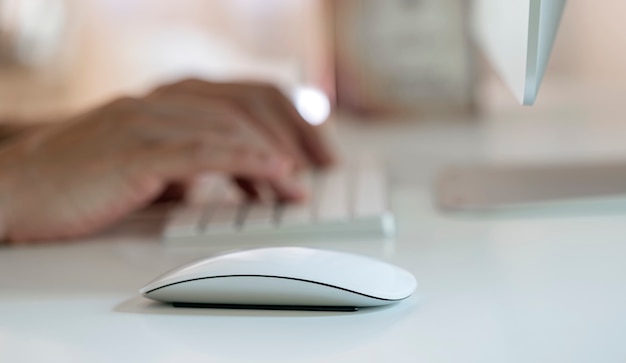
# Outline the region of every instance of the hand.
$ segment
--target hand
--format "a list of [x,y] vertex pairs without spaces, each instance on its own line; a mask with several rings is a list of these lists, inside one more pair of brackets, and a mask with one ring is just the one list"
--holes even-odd
[[308,165],[323,167],[331,165],[334,161],[333,155],[325,144],[316,128],[305,121],[292,104],[276,87],[268,84],[254,83],[213,83],[195,79],[189,79],[174,84],[161,87],[154,91],[149,98],[158,100],[163,97],[180,100],[191,99],[200,102],[212,101],[242,112],[257,129],[265,134],[276,148],[285,155],[289,155],[293,160],[296,168],[302,168]]
[[[258,83],[214,83],[196,79],[189,79],[172,84],[159,87],[148,96],[149,99],[158,100],[166,99],[172,102],[195,103],[197,107],[203,107],[209,102],[240,112],[240,116],[245,119],[257,130],[262,133],[275,149],[284,156],[288,156],[294,167],[295,171],[308,167],[328,167],[334,163],[334,157],[322,139],[318,130],[303,119],[290,101],[274,85]],[[239,187],[251,198],[259,198],[259,184],[264,184],[249,178],[244,178],[239,176],[234,178]],[[277,192],[278,197],[284,199],[281,191],[281,186],[274,183],[268,183],[271,189]]]
[[[91,233],[148,204],[163,192],[169,184],[188,180],[208,171],[222,172],[247,181],[268,183],[280,198],[301,199],[305,192],[290,179],[294,166],[309,163],[316,165],[327,165],[332,159],[317,136],[310,137],[306,133],[315,131],[300,120],[276,93],[270,99],[254,96],[263,86],[223,85],[230,98],[220,95],[217,85],[192,80],[160,89],[145,99],[125,99],[119,100],[65,123],[38,128],[17,138],[0,150],[0,205],[6,238],[14,243],[76,237]],[[270,111],[276,115],[275,119],[259,115]],[[198,85],[205,85],[211,92],[202,93]],[[288,137],[297,137],[298,142],[287,141]],[[247,97],[239,96],[238,89]]]

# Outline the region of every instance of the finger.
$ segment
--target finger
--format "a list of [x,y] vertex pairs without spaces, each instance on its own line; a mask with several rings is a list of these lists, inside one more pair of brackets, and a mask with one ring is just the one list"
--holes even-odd
[[269,184],[275,195],[275,198],[280,202],[301,202],[307,199],[308,195],[304,187],[296,181],[292,179],[288,176],[288,177],[278,179],[270,181]]
[[[293,157],[296,168],[304,167],[308,159],[303,149],[299,146],[297,138],[293,136],[290,127],[285,127],[284,123],[281,119],[281,116],[270,103],[266,102],[259,98],[243,96],[231,102],[240,110],[246,114],[251,123],[266,135],[272,142],[275,147],[286,155]],[[230,99],[225,96],[214,96],[214,98],[223,100],[226,102]]]
[[292,165],[288,160],[273,151],[246,144],[227,141],[219,141],[208,143],[204,140],[200,139],[178,144],[161,145],[153,150],[147,150],[136,160],[134,169],[142,173],[148,173],[156,176],[162,180],[168,181],[194,177],[197,175],[212,171],[220,172],[238,177],[273,180],[282,178],[291,173]]
[[250,131],[246,129],[245,122],[241,120],[244,116],[234,112],[224,104],[213,102],[204,102],[196,98],[190,97],[183,98],[170,96],[159,99],[152,99],[144,100],[139,107],[139,117],[134,118],[135,134],[139,134],[142,138],[146,138],[155,141],[182,140],[201,135],[208,135],[221,138],[238,138],[247,133],[249,137]]
[[287,98],[284,94],[274,87],[269,87],[266,92],[274,101],[277,105],[277,109],[289,120],[294,129],[300,143],[307,153],[310,159],[315,166],[325,167],[332,165],[335,161],[334,156],[327,144],[324,141],[319,130],[314,126],[307,122],[300,114],[292,103]]
[[151,99],[154,109],[166,108],[160,112],[163,116],[169,113],[169,117],[175,119],[169,121],[169,125],[165,125],[162,131],[166,131],[166,137],[172,138],[176,135],[191,137],[202,135],[212,139],[221,138],[235,142],[245,142],[259,147],[273,150],[289,158],[294,165],[296,161],[291,153],[275,146],[263,133],[253,126],[253,122],[247,114],[239,107],[235,106],[233,101],[216,98],[210,100],[194,95],[170,94]]
[[[305,121],[286,97],[276,87],[259,84],[248,84],[228,83],[218,84],[197,80],[186,80],[173,85],[159,89],[156,93],[179,92],[191,92],[209,98],[226,97],[256,109],[252,110],[257,116],[257,120],[274,139],[290,154],[299,159],[304,158],[310,161],[315,166],[325,166],[331,164],[334,159],[330,150],[324,143],[317,129]],[[259,105],[263,105],[263,109],[259,109]]]
[[263,94],[254,91],[253,87],[245,85],[229,84],[217,84],[196,80],[187,80],[168,87],[162,87],[149,96],[153,98],[165,95],[192,95],[206,100],[219,101],[233,105],[238,110],[245,113],[249,121],[273,141],[273,145],[286,154],[294,158],[295,167],[300,167],[305,165],[307,158],[303,150],[299,145],[298,137],[293,136],[293,128],[282,120],[282,116]]
[[256,180],[241,178],[235,178],[235,182],[240,189],[244,192],[250,201],[258,201],[263,200],[281,202],[299,202],[304,201],[307,197],[307,192],[303,187],[303,186],[288,177],[270,181]]
[[[304,120],[295,107],[283,93],[275,86],[264,84],[247,84],[226,83],[222,84],[218,84],[220,91],[232,95],[246,91],[249,97],[254,97],[265,100],[266,104],[271,106],[274,110],[278,117],[277,119],[283,121],[283,126],[288,128],[299,144],[304,150],[310,161],[316,166],[329,166],[333,164],[335,160],[334,155],[324,141],[318,129]],[[215,85],[200,81],[188,81],[182,86],[191,88],[194,87],[197,89],[216,90]]]

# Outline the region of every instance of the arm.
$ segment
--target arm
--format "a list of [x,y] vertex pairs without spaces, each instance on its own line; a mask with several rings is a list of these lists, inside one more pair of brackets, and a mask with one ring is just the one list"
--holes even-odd
[[65,239],[91,234],[155,200],[171,185],[191,180],[205,172],[218,172],[232,177],[245,193],[254,195],[256,187],[271,190],[275,199],[296,201],[305,197],[305,192],[293,178],[293,172],[300,167],[329,165],[332,161],[332,155],[315,129],[302,120],[288,100],[274,88],[265,85],[243,84],[217,84],[198,81],[187,81],[161,88],[146,98],[118,100],[64,122],[24,125],[6,123],[2,129],[2,140],[14,140],[0,148],[0,231],[10,243],[23,243]]

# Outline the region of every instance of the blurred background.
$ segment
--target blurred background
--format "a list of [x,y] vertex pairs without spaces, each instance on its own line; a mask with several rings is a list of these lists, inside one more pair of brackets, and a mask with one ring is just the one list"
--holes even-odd
[[[31,119],[55,118],[82,111],[120,95],[141,95],[159,84],[189,77],[197,77],[212,80],[256,80],[274,82],[290,95],[312,122],[319,122],[328,116],[328,104],[339,112],[353,115],[362,120],[387,120],[396,115],[415,121],[451,114],[465,116],[521,109],[474,49],[468,32],[469,2],[465,0],[160,0],[0,0],[0,119]],[[538,104],[530,113],[580,102],[611,102],[620,107],[626,84],[626,31],[622,19],[626,12],[626,2],[615,0],[604,0],[601,5],[583,0],[570,0]]]

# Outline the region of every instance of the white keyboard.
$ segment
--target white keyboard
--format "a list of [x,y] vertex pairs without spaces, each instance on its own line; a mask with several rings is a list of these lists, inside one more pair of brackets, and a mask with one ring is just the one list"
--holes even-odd
[[302,174],[302,180],[309,192],[309,199],[303,204],[284,204],[276,202],[255,203],[243,201],[228,180],[216,177],[208,178],[196,192],[202,202],[174,209],[168,216],[163,234],[164,243],[174,246],[228,244],[240,242],[296,242],[304,240],[325,240],[341,238],[392,237],[395,228],[393,215],[390,211],[386,175],[382,162],[375,157],[362,155],[352,161],[343,162],[341,166],[328,171]]

